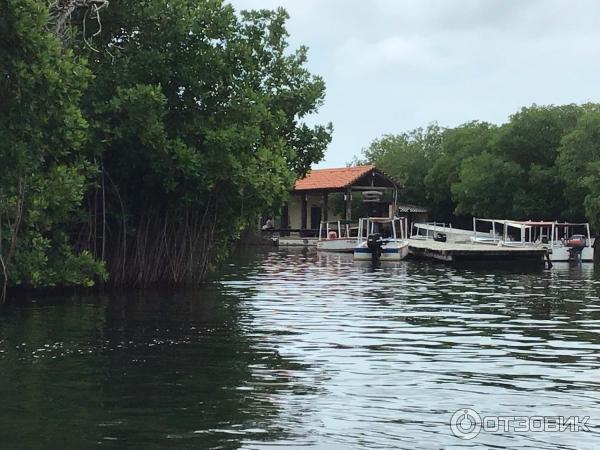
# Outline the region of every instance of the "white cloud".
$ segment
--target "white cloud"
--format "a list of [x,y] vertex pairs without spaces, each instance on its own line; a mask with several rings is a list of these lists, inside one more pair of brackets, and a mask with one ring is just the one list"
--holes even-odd
[[290,0],[232,0],[237,9],[286,7],[291,17],[288,26],[292,48],[304,43],[310,47],[308,69],[323,76],[327,85],[327,99],[315,121],[333,121],[335,129],[334,138],[322,167],[343,165],[372,140],[384,133],[398,132],[435,121],[450,126],[474,119],[502,122],[521,107],[535,102],[539,104],[600,101],[600,86],[598,74],[600,69],[600,1],[540,0]]
[[370,42],[356,38],[350,39],[334,51],[334,59],[336,63],[336,72],[339,77],[350,76],[380,76],[382,72],[389,71],[388,77],[400,73],[413,73],[437,71],[454,65],[453,61],[444,54],[441,49],[422,37],[410,37],[390,36],[377,41]]

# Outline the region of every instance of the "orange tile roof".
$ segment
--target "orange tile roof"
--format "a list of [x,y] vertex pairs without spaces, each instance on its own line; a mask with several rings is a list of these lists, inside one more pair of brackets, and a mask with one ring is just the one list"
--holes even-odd
[[318,169],[310,171],[305,178],[296,181],[294,191],[308,190],[329,189],[342,189],[347,187],[366,174],[376,168],[372,165],[366,165],[364,166],[358,166],[342,168],[326,169]]

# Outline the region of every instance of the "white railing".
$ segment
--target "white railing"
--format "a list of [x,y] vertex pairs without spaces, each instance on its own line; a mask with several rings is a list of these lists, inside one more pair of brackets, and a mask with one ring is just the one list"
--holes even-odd
[[[414,239],[423,239],[425,240],[434,239],[437,233],[442,233],[449,234],[453,233],[452,223],[447,224],[442,222],[426,222],[424,223],[413,223],[410,237]],[[425,231],[425,234],[420,234],[421,229]]]

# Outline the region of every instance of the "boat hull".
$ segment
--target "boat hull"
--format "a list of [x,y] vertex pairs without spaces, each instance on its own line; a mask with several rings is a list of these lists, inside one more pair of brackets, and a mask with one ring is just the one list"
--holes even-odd
[[[569,252],[570,247],[564,247],[562,246],[558,247],[550,247],[549,250],[551,250],[550,255],[550,260],[553,262],[568,262],[573,261]],[[583,247],[581,254],[581,262],[594,262],[594,249],[591,247]]]
[[[409,250],[408,242],[392,242],[390,243],[384,243],[382,247],[382,252],[379,261],[398,261],[402,260],[408,256]],[[364,243],[354,249],[353,253],[355,261],[371,261],[372,257],[371,250],[367,247],[366,243]]]
[[343,238],[338,238],[334,239],[321,240],[317,242],[317,251],[338,252],[344,252],[349,253],[353,252],[357,244],[357,239]]

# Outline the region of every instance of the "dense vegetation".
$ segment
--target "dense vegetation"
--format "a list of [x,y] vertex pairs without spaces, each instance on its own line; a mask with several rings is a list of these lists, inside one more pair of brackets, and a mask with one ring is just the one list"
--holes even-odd
[[285,11],[254,11],[236,14],[232,7],[217,0],[123,0],[107,3],[97,0],[67,0],[52,4],[39,0],[0,0],[0,287],[92,285],[97,281],[139,286],[155,283],[196,283],[203,278],[211,264],[226,255],[232,241],[247,224],[255,222],[258,212],[276,208],[284,201],[296,177],[305,173],[321,157],[331,137],[331,126],[308,127],[302,120],[321,106],[325,90],[323,81],[306,70],[307,49],[288,50]]
[[483,122],[470,122],[454,128],[443,128],[433,125],[397,135],[387,135],[374,141],[363,152],[361,163],[373,163],[402,184],[402,200],[429,206],[437,219],[451,220],[457,217],[474,215],[479,217],[547,220],[590,221],[595,229],[600,229],[600,105],[595,104],[556,106],[533,106],[522,109],[510,117],[508,123],[498,126]]

